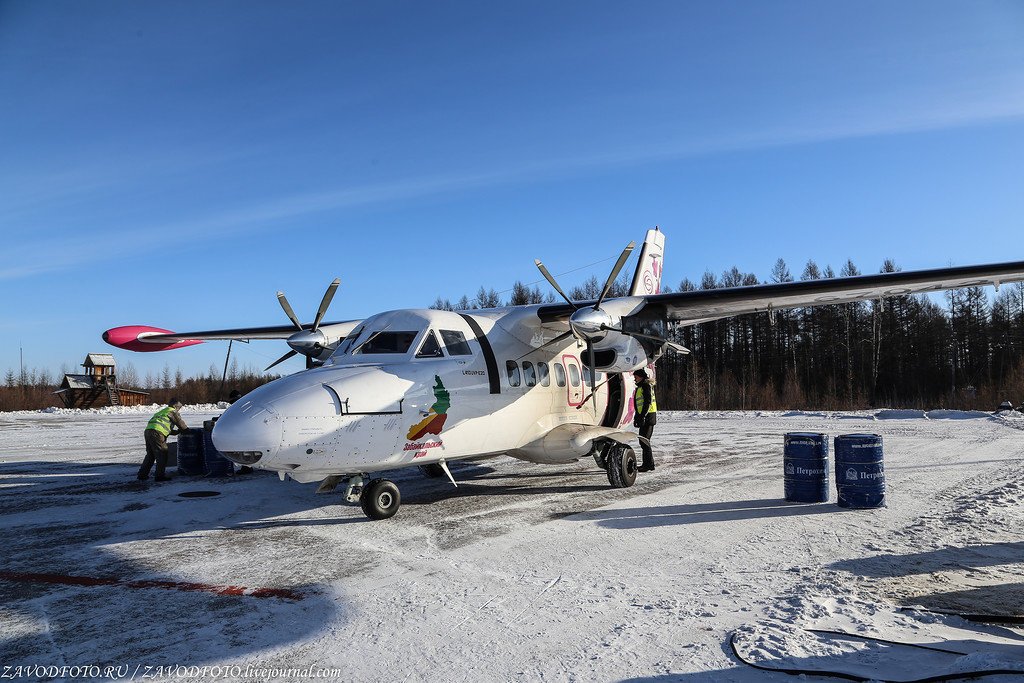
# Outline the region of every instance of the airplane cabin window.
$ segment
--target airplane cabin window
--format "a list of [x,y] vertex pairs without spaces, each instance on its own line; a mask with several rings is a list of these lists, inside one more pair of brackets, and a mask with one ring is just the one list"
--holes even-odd
[[509,386],[514,387],[520,386],[521,382],[520,370],[518,364],[514,361],[511,360],[506,362],[507,373]]
[[439,344],[432,330],[429,329],[420,348],[416,355],[416,358],[436,358],[443,357],[443,353]]
[[570,378],[571,385],[574,387],[578,387],[580,384],[580,372],[578,367],[573,364],[569,364],[568,367]]
[[418,331],[381,331],[372,335],[367,341],[357,348],[354,352],[362,355],[379,354],[404,354],[408,352],[413,342],[418,335]]
[[559,361],[553,364],[555,373],[556,383],[558,387],[566,387],[566,380],[565,371],[563,366]]
[[541,385],[547,388],[550,384],[550,380],[549,371],[547,363],[543,362],[537,362],[537,369]]
[[471,349],[462,331],[453,330],[439,330],[443,342],[448,354],[452,356],[465,355],[472,355]]
[[523,373],[526,386],[531,387],[536,385],[536,375],[533,364],[528,361],[523,361]]

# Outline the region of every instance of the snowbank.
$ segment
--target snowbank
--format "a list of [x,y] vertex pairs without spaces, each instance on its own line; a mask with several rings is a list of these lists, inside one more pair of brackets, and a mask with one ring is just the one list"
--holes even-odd
[[[162,408],[166,404],[154,404],[134,406],[110,406],[88,409],[49,407],[38,410],[0,412],[0,415],[15,416],[43,414],[70,415],[114,415],[137,414],[151,414]],[[181,413],[206,413],[226,409],[228,405],[225,401],[214,404],[194,404],[182,406]]]
[[879,411],[875,415],[875,419],[881,420],[900,419],[928,419],[924,410],[892,409],[884,409]]
[[982,411],[939,410],[931,410],[926,415],[927,418],[936,420],[940,419],[953,420],[978,419],[984,418],[991,419],[994,414]]

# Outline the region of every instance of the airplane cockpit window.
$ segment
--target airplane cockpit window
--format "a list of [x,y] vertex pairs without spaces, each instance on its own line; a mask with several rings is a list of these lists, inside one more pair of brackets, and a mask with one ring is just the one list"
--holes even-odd
[[441,329],[439,331],[443,342],[448,354],[452,356],[467,355],[472,355],[472,352],[463,332],[455,330],[447,330]]
[[416,354],[416,358],[438,358],[443,357],[443,353],[434,333],[432,330],[428,330],[423,342]]
[[506,362],[507,375],[510,388],[511,387],[518,387],[521,383],[521,378],[519,366],[515,361],[510,360]]
[[368,355],[373,354],[407,354],[419,331],[380,331],[375,333],[365,342],[352,352],[356,354]]
[[343,355],[349,352],[357,338],[361,335],[365,328],[361,326],[344,338],[339,345],[334,355]]
[[536,375],[533,363],[529,361],[523,361],[523,373],[526,386],[531,387],[536,385]]
[[550,383],[549,369],[547,363],[543,362],[537,362],[537,369],[540,380],[541,385],[545,387],[549,387]]

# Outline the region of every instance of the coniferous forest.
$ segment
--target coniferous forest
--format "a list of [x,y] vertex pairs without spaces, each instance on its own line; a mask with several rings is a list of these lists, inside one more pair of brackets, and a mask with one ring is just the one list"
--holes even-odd
[[[876,301],[778,311],[773,324],[767,314],[750,315],[679,329],[679,341],[693,351],[691,358],[666,356],[658,363],[659,394],[668,406],[681,409],[852,409],[873,407],[938,408],[994,410],[1005,399],[1017,406],[1024,401],[1024,284],[1003,285],[998,293],[979,287],[951,291],[941,295],[900,296]],[[732,269],[719,278],[707,273],[698,286],[684,280],[682,289],[703,289],[757,284],[754,276]],[[830,267],[822,271],[811,261],[799,276],[802,280],[835,277]],[[794,279],[781,258],[774,267],[770,282],[784,282]],[[849,261],[838,275],[842,277],[861,274]],[[893,261],[887,261],[880,272],[898,271]]]

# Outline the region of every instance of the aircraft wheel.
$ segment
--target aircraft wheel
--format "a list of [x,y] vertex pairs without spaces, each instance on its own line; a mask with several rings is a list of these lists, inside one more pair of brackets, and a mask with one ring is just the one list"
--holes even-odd
[[438,478],[446,476],[444,469],[437,463],[430,464],[419,466],[420,471],[428,478]]
[[368,518],[376,520],[386,519],[395,515],[399,508],[401,500],[399,489],[393,482],[385,479],[373,479],[365,488],[360,499],[361,507]]
[[598,467],[607,470],[608,462],[608,454],[615,445],[611,443],[606,443],[597,447],[593,453],[593,457]]
[[618,443],[609,450],[607,460],[607,472],[609,482],[613,488],[625,488],[633,485],[637,475],[637,463],[635,454],[632,448]]

